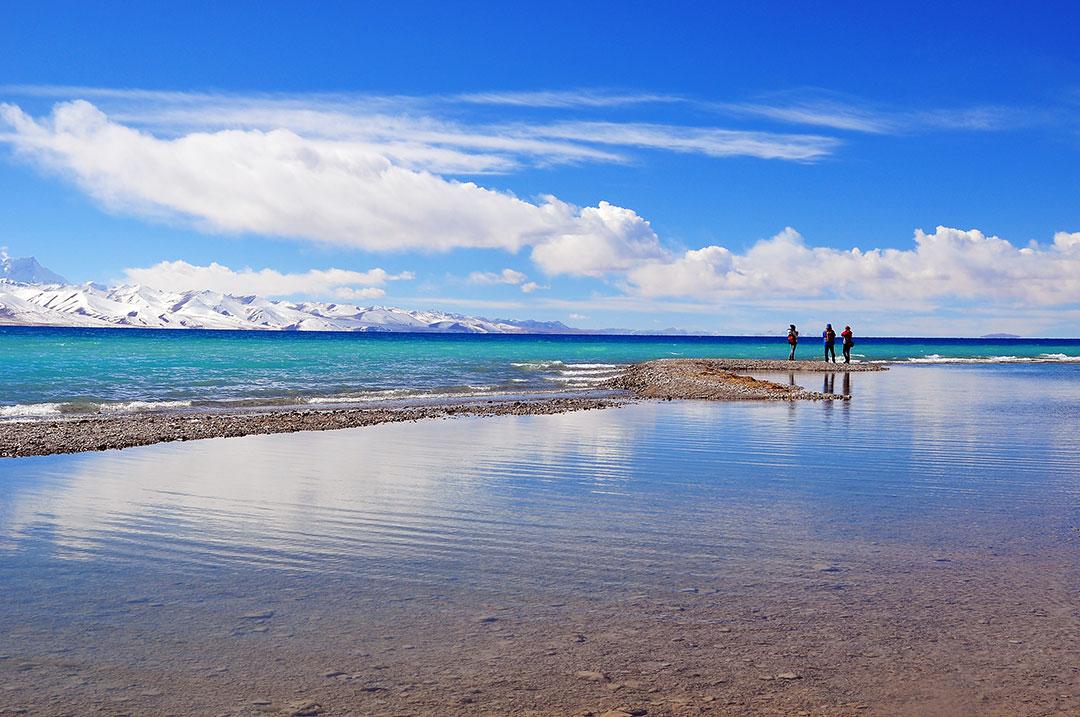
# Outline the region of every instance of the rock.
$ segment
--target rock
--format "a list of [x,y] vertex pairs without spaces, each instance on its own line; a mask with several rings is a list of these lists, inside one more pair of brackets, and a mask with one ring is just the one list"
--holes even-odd
[[255,621],[264,620],[272,618],[275,614],[273,610],[265,610],[265,611],[249,613],[241,616],[241,619],[246,620],[251,620]]
[[776,675],[776,679],[785,680],[795,680],[800,679],[800,675],[793,672],[784,672]]
[[583,680],[595,682],[604,682],[608,680],[608,676],[604,673],[599,671],[579,671],[575,673],[575,677]]
[[495,616],[490,615],[486,615],[479,618],[478,622],[482,624],[489,624],[497,622],[499,618]]
[[320,704],[310,701],[292,703],[289,707],[289,713],[290,717],[315,717],[322,714],[324,710]]

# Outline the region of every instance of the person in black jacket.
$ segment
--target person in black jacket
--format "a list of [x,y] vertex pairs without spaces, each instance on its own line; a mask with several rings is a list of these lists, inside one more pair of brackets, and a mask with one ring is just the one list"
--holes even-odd
[[832,362],[836,364],[835,347],[836,334],[830,322],[822,334],[824,342],[825,361],[828,362],[831,354]]

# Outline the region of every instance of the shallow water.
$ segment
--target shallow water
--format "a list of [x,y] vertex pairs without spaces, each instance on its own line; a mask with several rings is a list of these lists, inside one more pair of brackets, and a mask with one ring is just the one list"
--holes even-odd
[[[264,405],[289,405],[506,392],[587,389],[619,372],[619,365],[649,359],[679,357],[786,358],[789,350],[782,332],[773,337],[666,337],[644,336],[390,334],[0,327],[0,418],[54,416],[58,414]],[[1080,339],[1017,340],[858,338],[854,359],[929,362],[1035,361],[1080,362]],[[807,335],[799,347],[799,358],[818,358],[821,341]]]
[[190,570],[247,569],[343,571],[359,581],[367,576],[437,582],[483,565],[481,580],[613,580],[630,585],[720,561],[798,558],[807,542],[884,539],[955,545],[1003,544],[1059,538],[1080,523],[1080,366],[899,368],[883,374],[795,375],[806,386],[848,392],[854,399],[841,403],[763,403],[649,402],[614,410],[547,416],[440,421],[333,432],[224,439],[98,453],[0,461],[0,561],[44,558],[112,570]]
[[[1077,577],[1080,494],[1080,365],[897,367],[885,373],[791,376],[809,388],[849,392],[848,402],[743,403],[647,402],[616,409],[556,415],[434,421],[331,432],[221,439],[85,454],[0,461],[0,580],[12,602],[0,614],[0,671],[15,664],[64,664],[74,688],[52,673],[33,679],[51,687],[55,705],[71,704],[73,692],[96,684],[86,671],[155,665],[154,681],[202,669],[254,638],[272,640],[263,649],[300,651],[292,670],[319,670],[333,644],[337,661],[355,641],[392,631],[417,644],[440,628],[419,620],[452,620],[498,606],[531,606],[582,600],[606,604],[639,594],[662,595],[706,585],[733,604],[766,584],[817,601],[806,589],[805,572],[818,563],[867,577],[903,574],[907,565],[971,564],[990,559],[1003,569],[1040,561],[1055,575]],[[127,673],[129,690],[145,686],[145,672]],[[403,600],[415,613],[387,613]]]

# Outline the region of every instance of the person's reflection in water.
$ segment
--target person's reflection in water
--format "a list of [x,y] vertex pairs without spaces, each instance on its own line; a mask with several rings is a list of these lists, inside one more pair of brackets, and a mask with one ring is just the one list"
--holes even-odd
[[794,372],[789,372],[789,385],[794,386],[796,385]]
[[835,373],[825,373],[824,376],[824,380],[823,393],[830,394],[834,393],[835,379]]
[[842,385],[842,394],[845,396],[851,396],[851,376],[850,372],[846,372],[843,374]]

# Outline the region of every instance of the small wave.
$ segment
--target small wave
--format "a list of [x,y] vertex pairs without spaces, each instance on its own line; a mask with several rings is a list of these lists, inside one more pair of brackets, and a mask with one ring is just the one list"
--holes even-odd
[[555,376],[545,377],[550,381],[572,385],[577,384],[592,384],[607,381],[612,379],[615,375],[573,375],[571,376]]
[[1046,353],[1036,356],[1017,356],[1013,355],[993,356],[960,357],[944,356],[937,354],[931,354],[920,357],[912,357],[906,360],[910,363],[940,364],[959,363],[969,364],[976,363],[1073,363],[1080,362],[1080,356],[1072,356],[1064,354],[1051,354]]
[[59,415],[62,413],[60,409],[61,404],[55,403],[41,403],[37,404],[21,404],[9,406],[0,406],[0,417],[5,418],[40,417]]
[[98,411],[110,413],[115,413],[161,410],[180,408],[188,408],[192,406],[192,402],[185,400],[163,401],[148,401],[134,400],[125,402],[111,403],[103,403],[98,405]]
[[604,377],[602,378],[612,377],[618,374],[620,372],[609,370],[560,370],[557,375],[564,377]]
[[103,402],[84,400],[65,402],[51,402],[31,404],[19,404],[8,406],[0,406],[0,418],[40,418],[70,415],[109,413],[128,413],[144,411],[166,410],[191,407],[192,401],[145,401]]
[[545,361],[523,362],[512,362],[510,365],[517,368],[523,368],[531,370],[542,370],[552,368],[559,366],[565,366],[564,362],[556,360],[557,361]]
[[575,363],[571,364],[566,364],[567,368],[571,369],[584,370],[592,369],[596,370],[601,369],[616,369],[620,368],[620,364],[598,363]]

